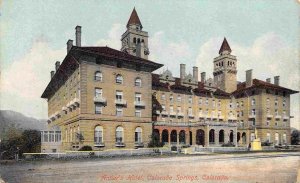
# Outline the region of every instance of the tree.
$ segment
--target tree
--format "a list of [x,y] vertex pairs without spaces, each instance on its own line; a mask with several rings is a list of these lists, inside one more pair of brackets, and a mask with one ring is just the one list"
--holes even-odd
[[291,135],[291,144],[294,145],[298,145],[300,142],[300,131],[296,130],[293,130],[292,134]]

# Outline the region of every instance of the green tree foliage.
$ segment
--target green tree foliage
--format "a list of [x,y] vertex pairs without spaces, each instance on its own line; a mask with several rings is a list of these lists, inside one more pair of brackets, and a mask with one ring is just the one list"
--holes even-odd
[[155,133],[154,133],[151,135],[151,139],[148,145],[148,147],[162,147],[163,145],[163,143],[159,141],[159,134]]
[[21,133],[11,133],[8,137],[8,139],[1,141],[0,146],[0,158],[3,159],[14,159],[15,154],[18,153],[20,158],[21,157],[23,153],[31,153],[40,152],[41,142],[40,132],[36,130],[26,130]]

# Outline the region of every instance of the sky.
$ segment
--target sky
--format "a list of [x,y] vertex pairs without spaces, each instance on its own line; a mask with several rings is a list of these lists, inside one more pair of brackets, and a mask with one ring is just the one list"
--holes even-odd
[[[300,91],[299,32],[299,3],[295,0],[280,0],[274,1],[246,0],[242,1],[236,0],[220,1],[222,0],[182,1],[160,0],[155,1],[137,0],[139,1],[119,0],[110,1],[106,0],[99,1],[93,0],[86,1],[74,0],[57,1],[53,0],[46,1],[36,0],[20,0],[16,1],[0,1],[0,110],[14,110],[29,116],[41,119],[47,119],[47,101],[39,98],[50,80],[50,71],[54,69],[55,61],[62,61],[66,55],[66,43],[68,39],[75,39],[75,25],[82,25],[82,46],[107,46],[117,49],[121,47],[121,35],[126,29],[126,25],[134,6],[143,25],[143,30],[148,31],[149,37],[150,60],[166,65],[156,72],[160,74],[163,70],[170,69],[175,76],[179,76],[179,63],[186,63],[187,73],[192,73],[192,66],[198,66],[200,72],[206,72],[208,77],[212,77],[213,67],[213,58],[217,57],[222,41],[225,36],[231,47],[233,55],[237,56],[238,62],[238,81],[245,81],[245,70],[253,69],[253,78],[264,80],[269,77],[280,76],[280,85]],[[300,128],[300,98],[298,93],[291,97],[291,114],[295,118],[291,119],[293,127]]]

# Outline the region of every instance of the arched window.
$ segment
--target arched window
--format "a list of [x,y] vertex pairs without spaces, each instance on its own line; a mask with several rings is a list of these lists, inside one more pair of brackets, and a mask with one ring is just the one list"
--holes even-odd
[[102,73],[100,71],[96,71],[95,74],[94,80],[97,81],[102,81],[103,77]]
[[94,143],[95,145],[99,145],[103,143],[103,127],[101,126],[96,126],[94,130]]
[[138,127],[135,129],[135,143],[142,143],[142,128]]
[[141,87],[141,82],[142,82],[140,78],[136,78],[135,81],[135,86]]
[[123,79],[122,75],[118,74],[116,77],[116,83],[118,84],[122,84],[123,83]]
[[134,37],[133,39],[133,43],[136,43],[136,38]]
[[124,138],[124,132],[123,127],[119,126],[116,128],[116,143],[123,143],[124,139],[123,136]]
[[137,43],[140,43],[140,38],[138,38],[137,41]]

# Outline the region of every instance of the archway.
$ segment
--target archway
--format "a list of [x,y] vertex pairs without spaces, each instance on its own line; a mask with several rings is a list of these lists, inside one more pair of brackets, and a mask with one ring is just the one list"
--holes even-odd
[[244,131],[242,134],[242,143],[245,144],[246,144],[246,133]]
[[153,138],[152,136],[154,143],[159,142],[160,142],[160,134],[158,129],[154,129],[153,132]]
[[189,138],[190,144],[191,145],[192,145],[192,141],[193,143],[192,138],[192,133],[193,132],[189,131],[189,135],[190,139]]
[[165,145],[166,144],[169,142],[169,136],[168,129],[167,131],[166,129],[162,131],[162,141]]
[[196,143],[197,145],[201,145],[204,146],[205,144],[205,132],[203,130],[199,129],[196,131]]
[[230,132],[230,142],[233,143],[234,136],[233,131],[232,129]]
[[171,133],[171,143],[173,144],[177,144],[177,131],[176,130],[172,130]]
[[213,129],[212,128],[209,132],[209,142],[210,144],[214,144],[215,140],[215,130]]
[[241,137],[240,136],[240,132],[237,132],[237,142],[239,143]]
[[224,130],[220,130],[219,133],[219,143],[224,143]]
[[181,130],[179,134],[179,143],[181,144],[185,144],[186,143],[185,136],[185,131],[183,130]]

